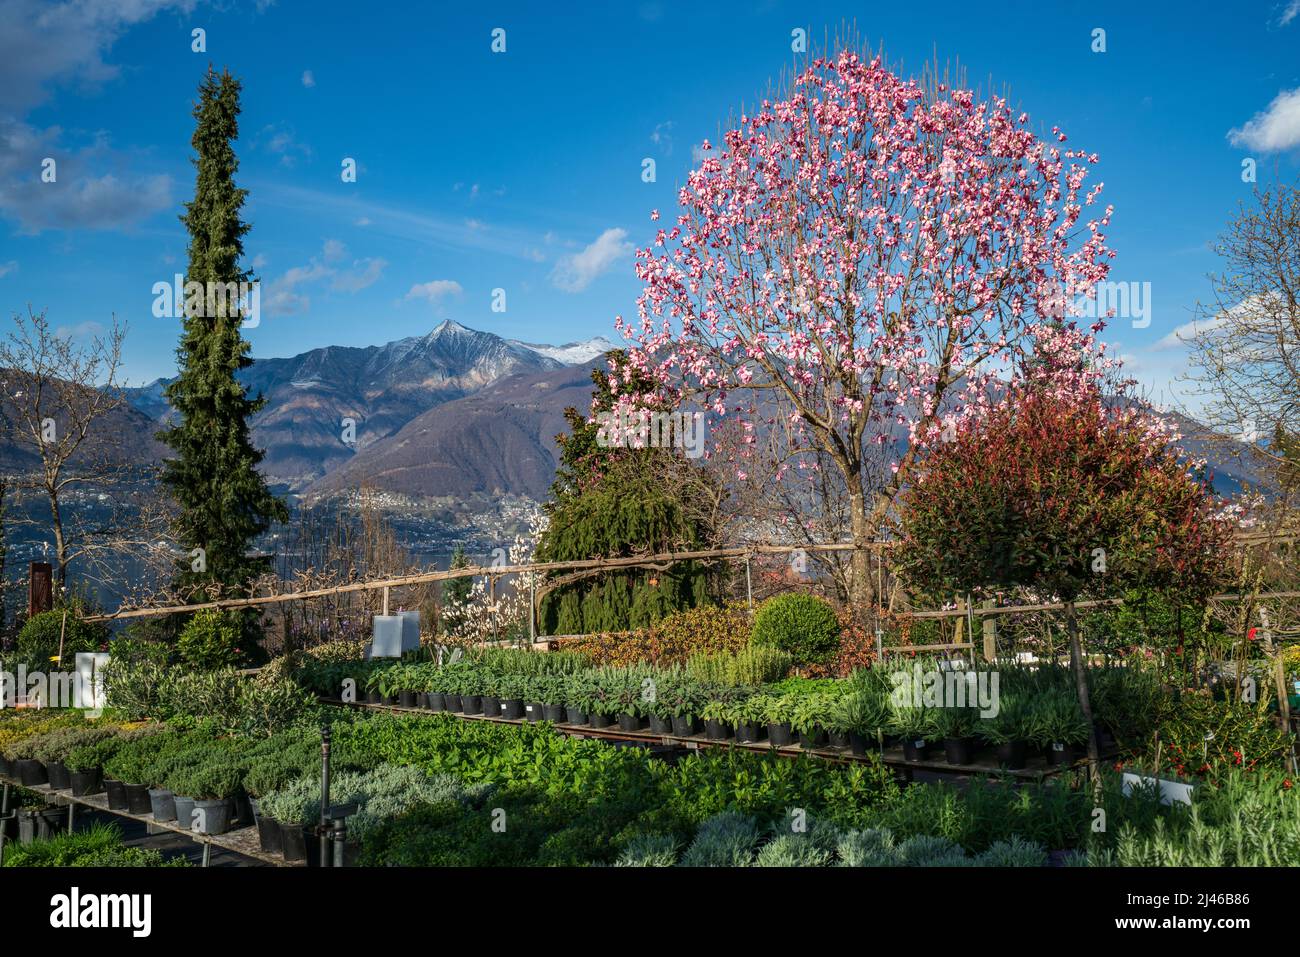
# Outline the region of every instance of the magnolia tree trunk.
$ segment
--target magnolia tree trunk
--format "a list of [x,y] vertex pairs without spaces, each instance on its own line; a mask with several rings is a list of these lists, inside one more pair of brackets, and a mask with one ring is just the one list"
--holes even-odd
[[1077,615],[1074,602],[1066,602],[1064,607],[1071,654],[1071,664],[1075,679],[1077,695],[1088,727],[1087,750],[1089,761],[1089,778],[1095,792],[1100,791],[1100,758],[1083,659]]
[[851,554],[849,599],[852,613],[855,619],[865,620],[866,613],[873,599],[871,576],[871,547],[873,532],[866,509],[866,499],[862,492],[851,494],[852,519],[850,528],[855,549]]

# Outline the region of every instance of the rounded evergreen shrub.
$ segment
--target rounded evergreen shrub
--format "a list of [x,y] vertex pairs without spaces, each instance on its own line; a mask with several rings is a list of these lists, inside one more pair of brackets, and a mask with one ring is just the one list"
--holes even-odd
[[214,609],[204,609],[196,613],[183,627],[177,643],[177,650],[183,662],[193,667],[206,670],[234,666],[241,657],[240,649],[242,633],[241,622],[237,616]]
[[840,641],[840,625],[834,610],[828,602],[814,596],[797,593],[787,593],[770,598],[761,605],[755,615],[751,641],[756,645],[774,647],[790,654],[796,665],[823,664],[829,662],[838,650]]
[[16,657],[30,666],[47,670],[59,652],[61,631],[63,631],[63,666],[67,665],[78,652],[97,652],[108,639],[108,632],[101,624],[84,622],[72,609],[67,611],[66,631],[63,629],[64,609],[56,609],[39,613],[26,620],[17,637],[15,647]]

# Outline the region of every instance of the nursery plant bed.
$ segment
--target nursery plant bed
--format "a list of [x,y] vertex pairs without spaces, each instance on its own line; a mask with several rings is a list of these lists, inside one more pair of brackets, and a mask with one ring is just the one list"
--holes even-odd
[[[907,761],[898,745],[879,751],[874,741],[867,741],[864,755],[854,754],[852,748],[834,747],[802,748],[796,738],[788,745],[774,746],[772,741],[742,742],[732,738],[709,740],[701,726],[698,734],[691,736],[664,734],[650,730],[624,731],[616,723],[598,728],[567,724],[556,726],[557,732],[572,736],[595,738],[612,742],[631,742],[643,744],[657,744],[694,749],[709,747],[746,749],[762,753],[773,752],[789,757],[808,756],[845,763],[867,761],[872,754],[879,754],[884,765],[899,772],[905,780],[910,780],[913,770],[922,770],[938,774],[962,776],[1004,774],[1016,779],[1032,781],[1072,770],[1085,764],[1085,758],[1070,765],[1051,766],[1041,757],[1030,758],[1024,769],[1006,770],[999,765],[993,752],[989,751],[969,765],[948,764],[940,750],[933,760]],[[430,711],[356,702],[350,706],[377,710],[430,715]],[[520,724],[524,721],[477,715],[455,714],[458,719]],[[338,699],[321,699],[325,704],[347,705]]]
[[[166,831],[182,835],[199,844],[209,845],[228,850],[245,857],[280,867],[302,866],[286,863],[279,854],[270,854],[262,852],[257,827],[249,825],[218,835],[203,835],[180,826],[175,822],[156,822],[150,814],[134,814],[124,810],[109,809],[106,792],[73,798],[68,791],[53,790],[47,785],[26,788],[41,795],[51,804],[62,807],[79,806],[140,822],[148,826],[151,833]],[[0,781],[8,784],[19,785],[19,781],[9,778]]]

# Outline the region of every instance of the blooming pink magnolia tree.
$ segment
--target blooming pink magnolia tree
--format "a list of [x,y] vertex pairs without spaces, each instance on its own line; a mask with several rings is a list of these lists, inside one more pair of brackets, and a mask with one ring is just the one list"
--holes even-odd
[[[848,50],[813,62],[794,79],[785,100],[768,102],[725,135],[725,149],[711,151],[679,192],[681,215],[636,257],[643,285],[636,321],[616,320],[635,368],[652,378],[664,401],[701,403],[716,414],[735,414],[793,430],[797,453],[786,468],[815,468],[829,458],[849,497],[853,543],[869,546],[919,455],[960,420],[986,408],[993,378],[1010,374],[1030,352],[1050,353],[1058,387],[1069,392],[1108,366],[1094,337],[1102,323],[1080,331],[1068,319],[1066,297],[1105,279],[1111,257],[1102,233],[1112,209],[1085,221],[1084,207],[1093,206],[1102,184],[1085,189],[1086,167],[1097,158],[1060,147],[1066,136],[1054,128],[1055,144],[1039,139],[1002,98],[978,103],[973,92],[899,77],[880,62]],[[849,576],[855,601],[870,598],[870,551],[857,548]],[[874,445],[888,467],[867,468]]]

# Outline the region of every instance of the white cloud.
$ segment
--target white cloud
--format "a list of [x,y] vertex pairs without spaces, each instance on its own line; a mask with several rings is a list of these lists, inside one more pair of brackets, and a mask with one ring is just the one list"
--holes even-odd
[[1181,325],[1149,347],[1153,351],[1165,351],[1185,348],[1190,340],[1198,333],[1208,331],[1222,324],[1223,320],[1222,316],[1217,316],[1211,319],[1200,319],[1191,321]]
[[[140,158],[113,150],[106,135],[100,135],[80,149],[65,143],[59,126],[39,130],[24,123],[0,116],[0,216],[17,221],[21,233],[36,234],[45,229],[120,229],[137,223],[164,209],[173,208],[172,181],[168,175],[140,175]],[[47,157],[55,160],[53,183],[42,181],[43,162]]]
[[314,256],[307,265],[293,267],[271,282],[267,286],[266,305],[269,315],[284,315],[305,312],[310,308],[310,298],[301,288],[329,280],[332,291],[355,293],[372,285],[380,278],[388,263],[380,258],[365,258],[354,260],[349,269],[340,269],[336,264],[346,257],[346,248],[340,241],[330,239],[324,242],[320,256]]
[[350,270],[338,273],[331,285],[333,290],[354,293],[366,288],[378,281],[387,265],[387,261],[381,258],[365,258],[354,261]]
[[580,251],[562,258],[557,264],[552,274],[552,282],[557,288],[569,292],[582,292],[598,277],[619,261],[632,255],[634,247],[626,238],[627,232],[620,228],[611,228],[606,230],[592,243]]
[[120,74],[119,67],[106,63],[103,57],[124,32],[170,8],[186,13],[195,7],[193,0],[67,0],[58,3],[47,0],[0,0],[0,73],[0,111],[18,115],[48,99],[50,86],[70,82],[93,91]]
[[18,265],[17,260],[11,260],[4,263],[0,263],[0,278],[17,269]]
[[1286,26],[1300,14],[1300,0],[1290,0],[1279,20],[1279,26]]
[[463,289],[459,283],[453,280],[441,279],[413,285],[404,298],[404,302],[416,299],[423,299],[431,303],[435,303],[448,296],[463,294]]
[[299,159],[310,159],[313,154],[311,147],[297,140],[295,132],[275,124],[263,127],[257,140],[267,151],[280,157],[281,165],[292,168]]
[[306,88],[314,88],[316,84],[312,70],[305,70],[302,75],[301,79],[302,85]]
[[656,125],[650,136],[650,140],[661,149],[664,156],[671,156],[673,145],[672,129],[674,125],[673,121],[669,120]]
[[1265,152],[1283,151],[1300,145],[1300,86],[1293,90],[1280,92],[1265,111],[1258,113],[1241,128],[1235,128],[1229,132],[1228,137],[1232,145]]

